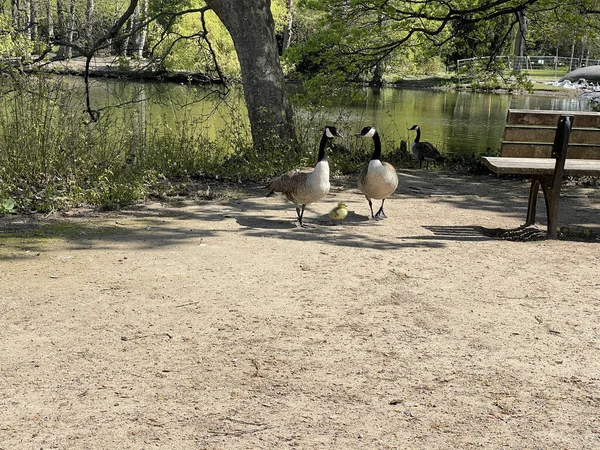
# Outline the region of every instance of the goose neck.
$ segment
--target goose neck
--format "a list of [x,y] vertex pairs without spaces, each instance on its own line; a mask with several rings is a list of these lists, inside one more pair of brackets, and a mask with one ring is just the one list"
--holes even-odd
[[416,128],[416,136],[414,141],[415,143],[419,143],[420,141],[420,134],[421,136],[420,128]]
[[324,132],[321,139],[319,149],[318,158],[317,162],[325,161],[327,160],[326,149],[328,141],[328,136],[327,138],[326,132]]
[[381,142],[379,134],[376,131],[372,138],[374,143],[374,152],[372,157],[371,160],[377,160],[381,159]]

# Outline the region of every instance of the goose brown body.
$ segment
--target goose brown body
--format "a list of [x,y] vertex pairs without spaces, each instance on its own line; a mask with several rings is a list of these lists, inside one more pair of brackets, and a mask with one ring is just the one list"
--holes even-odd
[[296,205],[306,205],[317,201],[326,196],[329,192],[330,188],[328,163],[326,162],[319,162],[315,168],[305,168],[292,170],[272,180],[268,185],[269,195],[273,192],[279,192],[284,194],[286,198]]
[[[398,184],[398,176],[394,167],[389,163],[381,161],[381,143],[379,135],[374,127],[366,127],[357,135],[365,137],[372,137],[374,142],[374,152],[372,158],[362,169],[358,177],[358,187],[364,194],[369,204],[372,217],[378,220],[387,217],[383,210],[385,199],[395,192]],[[381,206],[376,214],[373,213],[372,202],[373,199],[382,200]]]
[[342,137],[333,126],[325,127],[321,140],[317,164],[314,168],[294,169],[270,181],[267,187],[268,191],[267,196],[271,195],[275,192],[279,192],[285,195],[287,199],[295,203],[299,224],[302,228],[306,226],[303,221],[303,217],[305,206],[321,199],[329,193],[330,188],[330,184],[329,180],[330,172],[326,154],[326,147],[329,140],[334,137]]

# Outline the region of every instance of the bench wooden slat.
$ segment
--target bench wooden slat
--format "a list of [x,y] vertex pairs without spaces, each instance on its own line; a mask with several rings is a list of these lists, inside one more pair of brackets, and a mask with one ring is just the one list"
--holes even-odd
[[[545,158],[549,158],[551,155],[553,143],[511,142],[502,142],[501,151],[501,157]],[[600,143],[594,146],[588,145],[581,145],[573,144],[568,146],[568,150],[567,157],[575,159],[600,159]]]
[[[512,158],[504,157],[483,157],[482,161],[489,169],[496,173],[507,174],[540,175],[553,175],[556,163],[556,159],[552,158]],[[579,175],[600,176],[600,160],[587,160],[567,159],[565,163],[564,172],[565,175]]]
[[554,111],[532,110],[525,110],[509,109],[507,119],[507,124],[512,125],[534,125],[551,126],[556,127],[558,120],[561,115],[565,115],[574,114],[573,128],[600,128],[600,114],[592,112]]
[[509,110],[500,157],[483,157],[482,161],[491,171],[502,174],[518,174],[531,176],[531,182],[525,226],[535,225],[537,197],[541,187],[546,202],[547,224],[547,237],[556,238],[558,234],[558,228],[560,193],[563,177],[568,175],[581,176],[600,176],[600,142],[598,131],[600,127],[600,113],[520,110]]
[[[522,142],[553,143],[556,131],[556,123],[552,126],[543,126],[537,127],[518,125],[507,125],[505,128],[503,141],[516,142]],[[588,144],[600,146],[600,128],[573,128],[571,132],[569,144]]]

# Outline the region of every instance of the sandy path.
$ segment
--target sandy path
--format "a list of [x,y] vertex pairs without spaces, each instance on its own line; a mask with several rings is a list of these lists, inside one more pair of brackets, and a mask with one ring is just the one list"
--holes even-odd
[[[328,199],[308,208],[306,218],[320,225],[308,230],[293,227],[294,208],[282,200],[251,195],[226,202],[185,202],[180,206],[153,203],[117,213],[73,215],[68,218],[2,218],[0,232],[0,449],[131,449],[154,448],[259,449],[303,448],[428,449],[469,448],[600,449],[600,242],[555,241],[515,242],[485,237],[477,227],[517,227],[525,215],[527,185],[523,182],[404,171],[398,193],[386,203],[389,219],[377,223],[366,219],[367,203],[352,186],[335,185]],[[560,223],[600,223],[600,191],[573,187],[564,193]],[[343,199],[352,211],[343,226],[330,226],[322,215]]]

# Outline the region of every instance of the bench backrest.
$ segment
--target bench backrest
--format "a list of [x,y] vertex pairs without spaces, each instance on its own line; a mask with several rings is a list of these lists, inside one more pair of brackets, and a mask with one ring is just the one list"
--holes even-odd
[[501,150],[501,156],[516,157],[537,157],[550,158],[560,115],[574,115],[567,154],[567,158],[590,159],[600,159],[600,113],[571,111],[525,110],[509,109]]

